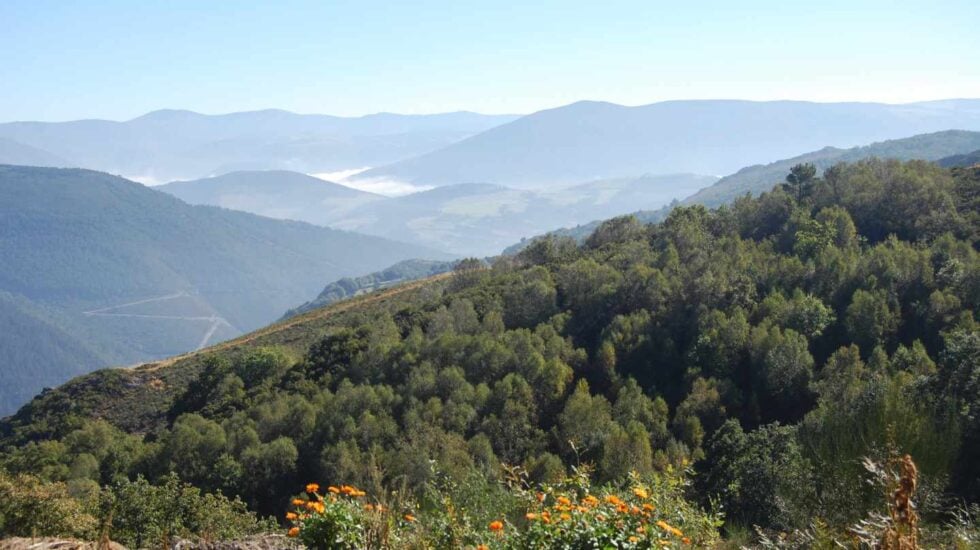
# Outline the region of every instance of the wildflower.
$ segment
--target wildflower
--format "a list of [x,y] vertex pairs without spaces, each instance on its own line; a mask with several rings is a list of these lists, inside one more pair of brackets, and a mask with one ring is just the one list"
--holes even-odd
[[339,494],[340,490],[335,486],[328,486],[328,488],[327,489],[329,493],[334,494]]
[[679,529],[670,525],[663,520],[658,520],[656,523],[660,528],[676,536],[681,537],[683,536],[683,532]]
[[529,512],[525,514],[525,518],[530,521],[534,521],[534,520],[538,519],[538,515],[534,513]]
[[306,485],[306,492],[310,494],[312,494],[316,493],[319,489],[319,485],[316,483],[311,483]]
[[406,514],[403,516],[405,521],[412,523],[417,521],[416,517],[410,514]]
[[630,536],[628,539],[630,543],[637,543],[639,540],[639,538],[635,536]]
[[313,505],[312,509],[321,514],[324,513],[325,509],[325,505],[321,502],[314,502]]
[[588,495],[582,499],[583,504],[592,507],[598,505],[599,501],[594,495]]
[[691,544],[691,539],[688,537],[683,537],[682,539],[682,543],[687,545]]
[[570,520],[571,518],[570,514],[566,513],[562,513],[560,516],[560,519],[563,520]]
[[499,532],[503,531],[504,527],[504,525],[501,521],[497,520],[495,520],[490,523],[488,527],[491,531],[495,532]]
[[558,503],[564,506],[567,506],[571,504],[570,500],[566,497],[564,496],[560,496],[556,499]]
[[296,537],[299,535],[300,531],[299,527],[293,527],[288,530],[287,535],[287,536],[292,537]]
[[297,498],[292,500],[292,504],[296,506],[304,506],[307,501],[303,499]]
[[644,503],[642,507],[645,511],[651,512],[655,510],[655,506],[649,503]]
[[610,504],[617,505],[621,504],[621,500],[615,495],[608,495],[605,497],[605,501]]
[[292,521],[297,519],[298,517],[297,513],[291,512],[287,512],[285,516],[286,519]]
[[476,546],[476,550],[489,550],[489,546],[485,544],[480,544]]
[[638,487],[633,490],[634,495],[641,499],[645,499],[649,498],[648,492],[644,489],[640,487]]

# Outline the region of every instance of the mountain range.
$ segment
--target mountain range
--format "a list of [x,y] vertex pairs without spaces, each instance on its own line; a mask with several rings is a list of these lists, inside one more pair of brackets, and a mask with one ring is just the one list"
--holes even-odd
[[684,200],[684,204],[702,204],[708,206],[718,206],[746,193],[757,194],[770,189],[776,183],[782,182],[792,166],[803,163],[811,163],[820,171],[840,162],[852,162],[870,157],[889,158],[904,160],[916,159],[934,161],[953,155],[971,152],[980,149],[980,132],[949,130],[885,141],[848,149],[829,147],[767,164],[749,166],[719,180],[715,183]]
[[310,299],[329,281],[376,271],[402,260],[414,258],[449,259],[445,254],[419,246],[292,221],[282,221],[215,207],[191,206],[171,196],[118,177],[88,170],[0,166],[0,318],[5,319],[0,336],[0,415],[11,411],[44,387],[55,385],[73,375],[101,366],[139,362],[180,353],[254,329],[278,318],[284,311]]
[[592,181],[558,189],[526,190],[490,184],[461,184],[445,186],[397,197],[382,197],[296,173],[277,171],[259,172],[237,172],[203,180],[167,184],[157,188],[193,204],[204,204],[238,209],[277,218],[292,219],[410,242],[462,255],[479,256],[495,255],[515,241],[562,226],[625,213],[641,208],[658,208],[675,199],[681,199],[714,182],[716,178],[689,174],[653,175]]
[[82,120],[67,122],[11,122],[0,125],[0,159],[9,164],[89,168],[119,174],[142,181],[159,183],[179,179],[191,179],[248,169],[287,169],[305,172],[326,172],[386,164],[436,149],[517,117],[510,115],[484,115],[466,112],[425,115],[404,115],[384,113],[352,118],[323,115],[298,114],[280,110],[269,110],[218,115],[207,115],[183,110],[159,110],[128,121]]
[[969,99],[900,104],[862,103],[817,103],[794,101],[771,101],[763,102],[724,100],[669,101],[634,107],[585,101],[524,116],[438,150],[360,173],[354,179],[392,179],[423,185],[443,185],[466,182],[479,182],[513,186],[575,183],[588,180],[651,173],[729,174],[747,165],[768,162],[828,146],[851,147],[879,141],[951,129],[980,130],[980,100]]

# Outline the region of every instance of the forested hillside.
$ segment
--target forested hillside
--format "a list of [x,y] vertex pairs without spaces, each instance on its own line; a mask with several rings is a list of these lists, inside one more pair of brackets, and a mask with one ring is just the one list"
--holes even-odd
[[[0,335],[0,415],[12,412],[47,385],[56,385],[90,368],[162,358],[235,336],[276,320],[284,311],[315,296],[326,281],[373,272],[401,260],[420,257],[447,258],[436,251],[384,239],[210,207],[191,206],[168,195],[124,179],[92,171],[0,165],[0,289],[13,298],[0,301],[3,317],[14,320]],[[81,347],[97,352],[73,354],[64,351]]]
[[772,183],[780,180],[794,164],[811,163],[821,171],[841,162],[852,162],[873,157],[903,160],[917,159],[935,161],[954,155],[967,153],[980,149],[980,132],[949,130],[884,141],[847,149],[830,147],[763,165],[749,166],[719,180],[712,185],[685,199],[683,204],[702,204],[711,208],[729,202],[746,193],[758,194],[769,189]]
[[[885,529],[868,514],[886,512],[881,486],[869,485],[862,458],[882,464],[907,452],[919,469],[909,470],[926,543],[950,546],[955,528],[976,528],[976,506],[980,501],[980,281],[979,168],[947,170],[932,163],[872,160],[834,166],[819,177],[806,166],[794,167],[790,183],[712,211],[700,206],[678,207],[656,226],[623,217],[603,222],[580,246],[570,239],[545,238],[484,270],[469,261],[451,276],[314,310],[212,350],[138,369],[99,371],[41,395],[2,425],[2,467],[83,488],[139,475],[162,484],[170,472],[202,489],[239,497],[260,513],[284,514],[299,488],[309,481],[356,485],[375,495],[394,488],[410,513],[400,525],[422,538],[517,548],[545,532],[533,495],[550,506],[557,486],[577,499],[590,494],[582,472],[612,490],[633,487],[636,511],[663,514],[652,535],[639,527],[622,548],[668,538],[672,547],[707,546],[716,527],[706,509],[723,515],[725,537],[748,542],[753,524],[793,548],[798,540],[855,539],[844,531],[870,517],[863,530]],[[584,512],[557,499],[555,521],[576,534],[572,515]],[[689,468],[692,485],[673,477]],[[668,494],[654,505],[642,499]]]

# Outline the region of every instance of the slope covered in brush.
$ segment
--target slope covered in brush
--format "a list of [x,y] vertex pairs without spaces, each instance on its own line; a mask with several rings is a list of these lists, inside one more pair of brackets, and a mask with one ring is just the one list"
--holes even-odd
[[[623,484],[631,470],[641,475],[694,463],[692,498],[721,503],[729,524],[780,529],[808,526],[815,516],[837,530],[853,523],[880,502],[878,491],[865,483],[861,457],[879,457],[890,448],[916,457],[921,492],[941,503],[949,496],[975,503],[980,499],[980,443],[977,439],[980,273],[976,223],[971,212],[980,180],[976,171],[951,173],[931,163],[870,160],[837,167],[800,190],[782,188],[712,211],[700,206],[677,208],[659,225],[645,226],[628,217],[606,221],[580,246],[569,240],[543,239],[486,269],[464,270],[314,310],[210,350],[133,370],[100,371],[42,395],[1,425],[4,467],[57,478],[107,483],[115,476],[143,474],[153,481],[170,471],[202,488],[241,496],[259,511],[284,512],[295,488],[310,480],[350,483],[362,487],[398,487],[422,496],[434,485],[465,490],[502,479],[501,464],[519,465],[530,483],[559,479],[574,466],[591,465],[598,480]],[[482,506],[502,516],[514,511],[480,491]],[[935,509],[922,511],[926,521],[943,521]],[[74,467],[82,454],[90,468]]]
[[[329,280],[372,272],[398,261],[418,257],[441,257],[438,252],[384,239],[210,207],[191,206],[168,195],[124,179],[92,171],[0,165],[0,289],[36,306],[30,310],[55,310],[62,319],[49,326],[74,327],[60,332],[110,351],[101,355],[112,361],[129,363],[168,356],[240,334],[276,320],[285,310],[309,299]],[[0,330],[0,345],[5,361],[0,361],[0,371],[17,372],[21,383],[0,385],[0,414],[9,413],[45,386],[62,382],[91,364],[87,353],[74,362],[67,353],[46,354],[51,339],[33,340],[32,333]],[[2,309],[12,312],[15,302],[0,302]]]

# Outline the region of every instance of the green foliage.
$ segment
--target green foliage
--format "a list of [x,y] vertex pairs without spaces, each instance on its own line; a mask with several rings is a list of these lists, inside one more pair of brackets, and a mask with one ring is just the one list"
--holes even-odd
[[[612,220],[585,246],[557,238],[535,241],[515,258],[503,258],[464,281],[451,277],[344,303],[345,307],[272,327],[208,356],[191,356],[164,367],[99,373],[48,393],[0,426],[6,468],[82,486],[143,477],[156,483],[171,471],[205,491],[241,497],[253,510],[280,515],[291,496],[288,488],[310,479],[334,479],[404,496],[434,507],[431,486],[470,488],[451,502],[471,526],[489,520],[476,511],[499,499],[512,512],[513,501],[494,490],[503,468],[521,466],[535,482],[554,482],[575,469],[590,469],[601,484],[622,485],[631,470],[648,477],[694,464],[696,489],[683,495],[692,508],[721,501],[732,531],[758,524],[765,528],[808,529],[816,516],[834,531],[867,514],[881,500],[862,483],[861,458],[910,452],[920,466],[923,515],[940,519],[945,501],[980,499],[976,464],[980,464],[978,308],[980,304],[980,260],[968,205],[980,180],[965,184],[932,164],[867,160],[809,177],[803,198],[780,189],[718,209],[677,208],[659,225],[640,226],[628,219]],[[524,526],[520,517],[506,516],[507,526]],[[453,535],[448,520],[433,528]]]

